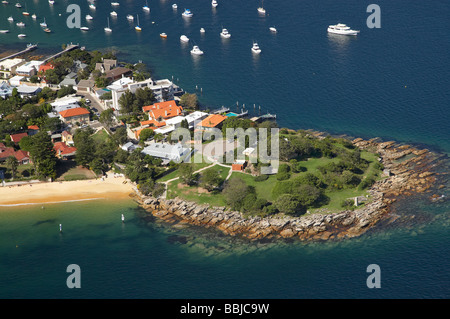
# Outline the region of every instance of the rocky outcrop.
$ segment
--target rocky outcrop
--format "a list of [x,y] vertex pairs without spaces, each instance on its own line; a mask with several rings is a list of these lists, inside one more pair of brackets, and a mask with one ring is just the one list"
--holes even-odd
[[287,216],[261,217],[246,217],[239,212],[232,211],[224,207],[212,207],[191,202],[179,198],[171,199],[159,199],[143,196],[136,190],[141,204],[149,213],[156,217],[171,223],[185,223],[219,230],[229,236],[241,236],[249,239],[256,240],[271,238],[297,238],[301,240],[323,240],[349,238],[361,235],[371,228],[388,215],[390,205],[400,197],[427,191],[435,181],[435,174],[431,170],[437,157],[427,150],[421,150],[405,145],[399,146],[392,142],[379,142],[375,139],[369,140],[357,139],[353,140],[353,144],[362,149],[367,149],[380,155],[380,160],[389,173],[385,178],[375,183],[369,191],[371,200],[359,209],[325,214],[320,213],[310,214],[295,218]]

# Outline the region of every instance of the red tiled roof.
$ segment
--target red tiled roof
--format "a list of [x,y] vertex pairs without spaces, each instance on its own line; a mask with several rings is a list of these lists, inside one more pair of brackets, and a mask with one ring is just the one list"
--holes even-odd
[[8,148],[3,148],[4,151],[0,152],[0,158],[6,158],[10,156],[14,156],[15,154],[14,148],[10,147],[6,147]]
[[57,153],[57,155],[61,154],[62,155],[66,155],[74,153],[77,149],[75,147],[71,147],[67,146],[64,142],[58,142],[54,143],[54,148]]
[[157,119],[162,118],[166,119],[181,115],[182,111],[183,110],[181,106],[177,106],[173,107],[169,107],[162,109],[154,109],[149,112],[149,116],[156,120]]
[[218,114],[211,114],[200,123],[200,126],[203,127],[207,127],[211,128],[215,127],[226,119],[228,117]]
[[15,134],[11,135],[11,139],[14,143],[18,143],[22,138],[28,136],[28,133],[17,133],[19,134]]
[[20,161],[24,160],[25,159],[29,159],[29,152],[24,151],[22,150],[18,150],[20,151],[16,151],[14,155],[17,160]]
[[89,111],[84,108],[79,107],[77,108],[67,109],[67,110],[59,112],[63,118],[73,117],[74,116],[85,115],[89,114]]
[[32,130],[39,130],[39,127],[36,125],[31,125],[27,127],[29,128],[27,129]]
[[149,125],[152,126],[152,125],[157,127],[161,127],[166,125],[166,122],[164,121],[157,121],[153,119],[151,120],[149,120],[140,122],[141,126]]
[[169,101],[161,102],[153,104],[154,105],[144,106],[143,108],[144,113],[153,109],[163,109],[169,107],[176,107],[177,105],[174,99]]
[[39,72],[43,72],[44,74],[47,70],[52,69],[54,69],[54,66],[50,63],[46,63],[48,64],[42,65],[39,67]]

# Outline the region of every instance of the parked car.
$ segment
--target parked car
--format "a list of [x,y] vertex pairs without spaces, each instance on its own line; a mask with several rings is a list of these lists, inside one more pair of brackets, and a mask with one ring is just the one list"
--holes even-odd
[[88,99],[86,99],[85,102],[86,104],[90,104],[92,102]]

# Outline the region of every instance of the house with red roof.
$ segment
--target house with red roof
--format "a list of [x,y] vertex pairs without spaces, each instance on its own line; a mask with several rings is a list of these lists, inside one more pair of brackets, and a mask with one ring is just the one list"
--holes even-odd
[[222,125],[222,122],[228,117],[218,114],[211,114],[204,119],[197,125],[197,129],[204,130],[206,131],[212,129],[212,128],[216,128],[220,129]]
[[30,136],[34,135],[39,132],[39,127],[36,125],[32,125],[28,126],[28,135]]
[[89,116],[90,112],[86,109],[81,107],[76,107],[78,108],[73,108],[69,109],[59,112],[59,113],[61,120],[67,123],[75,124],[76,122],[83,123],[88,122],[89,120]]
[[0,143],[0,162],[5,161],[6,161],[7,158],[11,156],[15,157],[19,164],[28,164],[30,161],[29,154],[30,153],[22,150],[15,151],[13,147],[7,147],[2,143]]
[[22,138],[28,136],[28,133],[17,133],[19,134],[14,134],[10,135],[11,139],[11,141],[15,143],[16,144],[18,144]]
[[76,148],[71,146],[67,146],[65,142],[58,142],[54,143],[54,148],[56,152],[56,156],[61,159],[69,159],[74,157],[76,153],[77,149]]
[[182,106],[178,106],[175,101],[176,100],[170,100],[172,101],[168,101],[152,104],[154,105],[144,106],[143,109],[144,112],[148,112],[150,120],[151,119],[157,120],[162,119],[168,119],[182,114],[183,110]]

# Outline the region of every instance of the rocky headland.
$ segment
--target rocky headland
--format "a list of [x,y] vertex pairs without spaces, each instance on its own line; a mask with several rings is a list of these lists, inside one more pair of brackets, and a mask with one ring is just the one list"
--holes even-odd
[[[395,220],[396,216],[390,216],[390,207],[394,202],[403,197],[431,191],[432,186],[436,184],[438,173],[433,171],[440,161],[439,155],[426,149],[421,149],[408,145],[399,145],[394,142],[381,142],[376,139],[365,140],[358,138],[351,141],[355,146],[379,154],[379,159],[384,166],[384,178],[376,182],[369,190],[369,200],[360,207],[353,210],[347,210],[337,213],[329,213],[325,212],[304,215],[299,217],[293,217],[280,214],[268,217],[246,217],[241,212],[232,211],[225,207],[212,207],[191,202],[179,198],[171,199],[155,198],[143,196],[135,187],[136,199],[148,213],[167,222],[177,224],[188,224],[217,229],[227,235],[238,236],[252,240],[257,240],[283,238],[296,238],[303,241],[308,240],[324,240],[350,238],[362,235],[383,220]],[[326,133],[316,132],[310,133],[318,138],[323,138]]]

